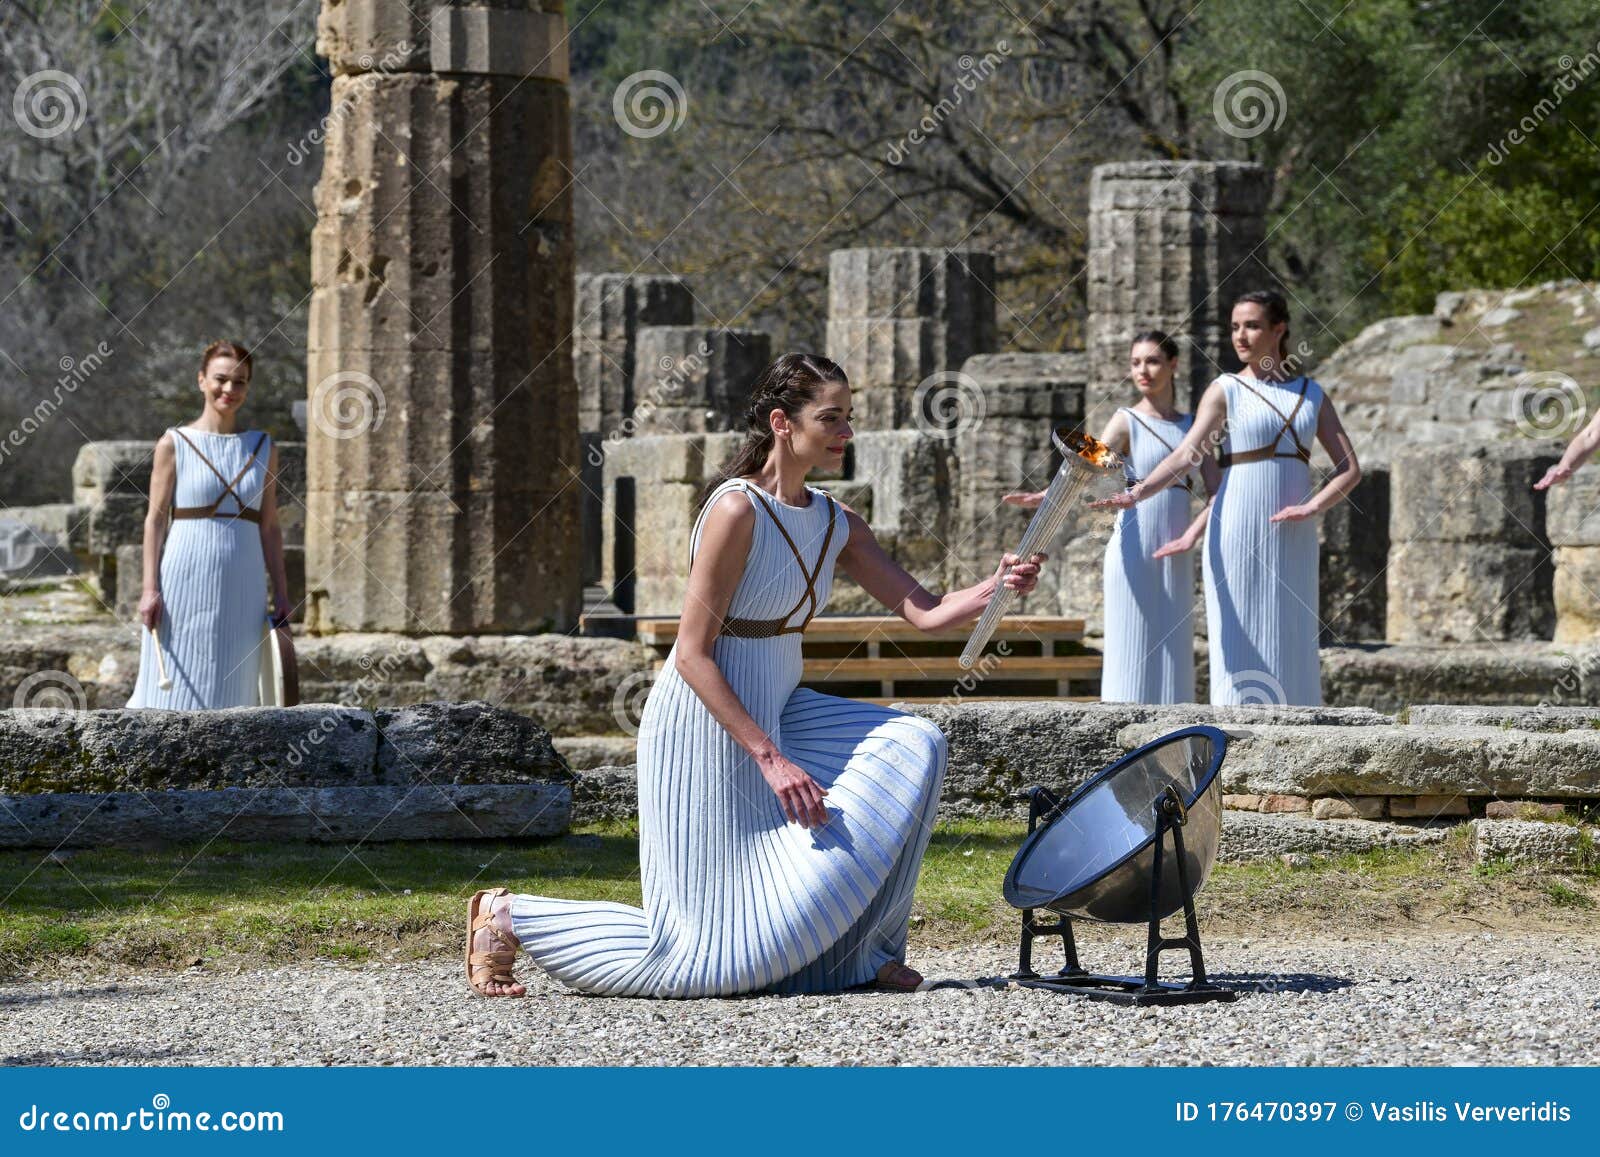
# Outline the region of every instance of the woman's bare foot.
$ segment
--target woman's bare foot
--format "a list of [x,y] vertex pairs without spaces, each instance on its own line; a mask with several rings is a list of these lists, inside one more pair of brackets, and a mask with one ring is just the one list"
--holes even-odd
[[924,982],[924,977],[914,969],[899,961],[888,961],[876,973],[876,985],[881,988],[898,991],[916,991]]
[[517,997],[525,996],[526,988],[513,978],[511,970],[520,946],[513,932],[509,911],[510,903],[509,893],[502,888],[479,893],[469,904],[469,926],[472,930],[468,950],[468,983],[479,995]]

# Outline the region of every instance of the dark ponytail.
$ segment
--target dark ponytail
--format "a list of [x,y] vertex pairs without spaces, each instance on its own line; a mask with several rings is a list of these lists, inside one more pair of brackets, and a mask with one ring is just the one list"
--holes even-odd
[[1260,289],[1244,293],[1234,301],[1234,305],[1249,303],[1261,305],[1265,308],[1269,322],[1275,324],[1281,322],[1285,324],[1285,329],[1279,343],[1278,358],[1275,364],[1279,366],[1287,366],[1290,332],[1287,323],[1291,320],[1286,299],[1279,291],[1268,289]]
[[770,424],[770,414],[779,409],[791,420],[795,419],[804,405],[814,400],[820,386],[833,382],[848,383],[842,368],[826,357],[812,354],[788,353],[775,360],[758,376],[752,388],[751,401],[745,416],[747,432],[743,445],[717,472],[701,491],[696,502],[697,513],[716,489],[731,478],[747,476],[765,466],[776,438]]

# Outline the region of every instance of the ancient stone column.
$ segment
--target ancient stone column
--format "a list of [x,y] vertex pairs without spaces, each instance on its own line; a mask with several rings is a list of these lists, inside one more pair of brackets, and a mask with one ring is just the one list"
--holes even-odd
[[946,383],[927,380],[940,373],[954,374],[968,357],[996,350],[994,255],[976,250],[884,248],[840,250],[830,254],[827,355],[846,370],[852,385],[855,428],[859,430],[885,430],[912,426],[920,387],[927,383],[920,400]]
[[1531,488],[1562,452],[1559,442],[1520,440],[1472,446],[1418,447],[1396,453],[1391,468],[1391,541],[1387,572],[1387,639],[1392,642],[1466,642],[1551,639],[1555,626],[1552,557],[1546,529],[1545,494]]
[[307,571],[310,629],[456,633],[566,629],[580,606],[577,411],[571,359],[573,260],[566,29],[560,0],[501,0],[470,6],[447,0],[326,0],[319,23],[318,48],[335,70],[312,248],[313,293],[309,328]]
[[[1172,334],[1184,349],[1177,387],[1179,408],[1190,409],[1217,373],[1240,368],[1229,338],[1231,303],[1239,293],[1271,285],[1265,266],[1265,215],[1271,188],[1271,175],[1257,164],[1240,162],[1142,161],[1097,165],[1092,176],[1087,290],[1090,387],[1087,418],[1091,426],[1104,423],[1112,407],[1134,401],[1136,391],[1126,382],[1129,341],[1138,331],[1156,327]],[[1295,338],[1307,336],[1303,323]]]
[[621,428],[625,434],[633,432],[623,424],[634,412],[633,384],[636,371],[636,348],[639,331],[646,326],[689,326],[693,321],[694,302],[687,283],[677,276],[603,273],[578,275],[574,351],[581,431],[608,434]]

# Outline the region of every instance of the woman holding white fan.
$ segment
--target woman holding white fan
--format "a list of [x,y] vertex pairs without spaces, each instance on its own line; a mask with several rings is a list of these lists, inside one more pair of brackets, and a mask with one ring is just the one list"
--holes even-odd
[[197,382],[205,404],[194,424],[168,428],[156,444],[143,546],[143,591],[138,614],[144,626],[138,675],[128,708],[207,709],[259,704],[262,646],[268,574],[272,574],[274,624],[287,624],[289,613],[284,555],[276,501],[278,450],[267,433],[238,429],[238,418],[250,384],[251,354],[237,343],[220,341],[206,348]]

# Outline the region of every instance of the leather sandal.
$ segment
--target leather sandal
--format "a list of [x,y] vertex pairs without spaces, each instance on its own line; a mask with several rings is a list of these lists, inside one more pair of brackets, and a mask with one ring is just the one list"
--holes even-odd
[[[465,959],[467,980],[470,988],[479,996],[526,996],[526,991],[520,994],[487,992],[481,986],[488,983],[507,985],[520,984],[511,973],[520,945],[493,921],[492,904],[482,905],[483,897],[496,898],[510,893],[503,887],[476,891],[469,903],[469,919]],[[472,947],[476,932],[487,927],[495,940],[505,947],[501,950],[489,951],[474,951]],[[487,969],[489,976],[481,975]]]

